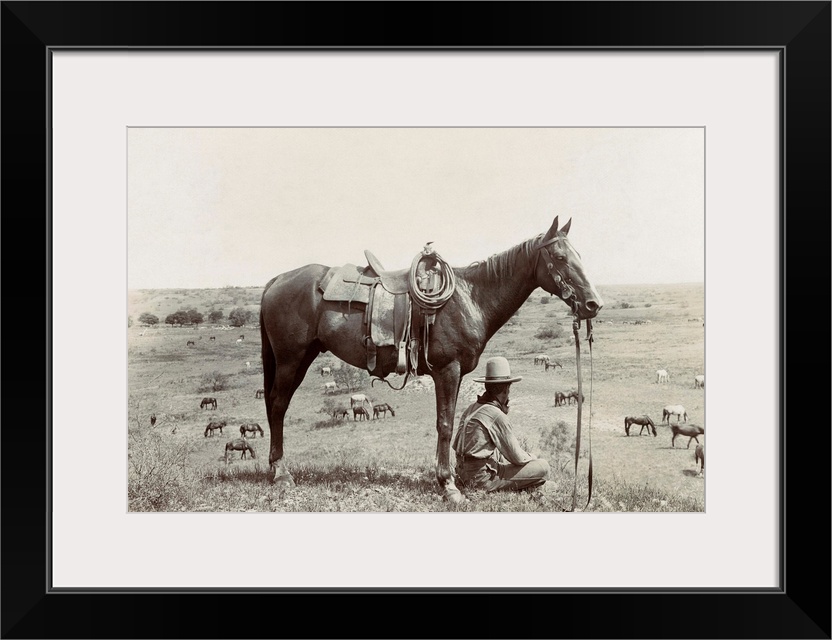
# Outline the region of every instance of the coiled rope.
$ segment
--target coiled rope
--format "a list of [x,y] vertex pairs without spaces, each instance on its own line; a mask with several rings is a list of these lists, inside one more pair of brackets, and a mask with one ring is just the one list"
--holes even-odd
[[[437,253],[427,247],[421,254],[417,254],[412,263],[409,275],[410,292],[413,300],[421,308],[428,312],[434,312],[440,308],[448,301],[455,291],[456,283],[454,271]],[[436,260],[436,264],[441,268],[442,282],[438,290],[428,293],[420,289],[417,279],[417,269],[419,261],[429,256]]]

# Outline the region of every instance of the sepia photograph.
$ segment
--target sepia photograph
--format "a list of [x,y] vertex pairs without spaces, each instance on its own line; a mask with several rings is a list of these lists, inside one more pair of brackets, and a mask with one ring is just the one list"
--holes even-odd
[[132,127],[127,130],[127,505],[129,512],[705,512],[705,128],[695,127]]

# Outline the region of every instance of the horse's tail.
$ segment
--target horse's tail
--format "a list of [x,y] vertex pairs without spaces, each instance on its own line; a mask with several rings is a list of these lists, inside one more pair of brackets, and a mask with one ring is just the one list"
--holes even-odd
[[[265,325],[262,299],[261,298],[260,318],[259,316],[261,339],[261,356],[263,365],[264,379],[264,398],[270,423],[271,425],[271,417],[269,413],[270,399],[276,375],[276,362],[267,333]],[[264,291],[264,297],[267,290],[274,280],[272,280],[267,285]]]

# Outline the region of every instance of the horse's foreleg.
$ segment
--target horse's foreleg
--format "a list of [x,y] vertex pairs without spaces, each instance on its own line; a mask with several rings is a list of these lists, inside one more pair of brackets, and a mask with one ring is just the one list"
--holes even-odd
[[455,410],[461,379],[459,362],[455,362],[433,375],[435,387],[437,411],[437,434],[436,477],[443,494],[443,498],[453,503],[459,503],[465,499],[455,484],[450,465],[450,448]]

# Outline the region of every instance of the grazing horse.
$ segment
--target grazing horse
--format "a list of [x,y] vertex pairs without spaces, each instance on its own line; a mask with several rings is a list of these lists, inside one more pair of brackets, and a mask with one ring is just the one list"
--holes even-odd
[[668,405],[663,408],[662,424],[666,422],[669,424],[672,416],[678,416],[678,419],[683,420],[687,423],[687,414],[685,408],[681,405]]
[[555,406],[564,406],[567,402],[566,393],[558,390],[555,394]]
[[[426,341],[414,356],[417,362],[413,376],[430,375],[434,382],[437,438],[435,476],[444,499],[457,503],[464,499],[454,481],[450,461],[450,444],[458,395],[463,377],[474,370],[491,337],[511,318],[538,287],[561,298],[571,309],[576,321],[594,319],[604,303],[585,273],[580,257],[567,236],[572,220],[560,228],[557,216],[547,231],[482,261],[451,270],[456,286],[443,305],[437,309]],[[330,268],[322,264],[309,264],[274,277],[266,286],[261,300],[260,321],[266,409],[271,432],[269,461],[272,480],[282,491],[295,484],[284,462],[284,418],[290,402],[311,364],[320,353],[328,352],[356,368],[369,370],[365,340],[364,304],[350,304],[324,300],[319,287]],[[374,374],[383,379],[396,370],[398,359],[397,346],[380,346],[377,350]],[[420,312],[414,307],[414,318]]]
[[544,370],[547,371],[551,368],[552,369],[556,369],[554,368],[558,367],[562,369],[562,365],[560,363],[556,362],[551,362],[551,363],[547,361],[547,362],[544,363]]
[[200,408],[203,409],[206,407],[213,409],[217,409],[217,402],[216,398],[210,397],[204,397],[200,404]]
[[694,388],[700,389],[704,389],[704,375],[697,375],[694,379]]
[[240,426],[240,430],[241,436],[246,437],[248,433],[254,433],[254,437],[256,437],[258,431],[261,437],[264,437],[264,432],[258,423],[247,423]]
[[332,372],[330,367],[321,367],[321,376],[332,375]]
[[324,388],[324,392],[337,391],[337,384],[333,381],[328,382],[324,383],[323,388]]
[[150,420],[151,426],[155,426],[155,424],[157,419],[155,414],[153,414],[150,416]]
[[662,369],[656,371],[656,383],[668,383],[669,379],[669,375],[667,371]]
[[195,342],[191,340],[188,340],[186,344],[186,346],[195,346]]
[[263,398],[264,396],[264,389],[258,389],[255,394],[255,398],[258,399]]
[[228,425],[225,420],[221,421],[211,421],[206,427],[204,433],[204,437],[206,437],[210,434],[213,438],[213,431],[219,429],[220,433],[223,434],[223,428]]
[[240,338],[236,340],[236,344],[239,345],[241,345],[243,342],[243,338]]
[[680,435],[689,437],[687,448],[689,449],[690,444],[692,440],[696,440],[699,444],[698,436],[704,434],[704,428],[700,426],[691,424],[682,426],[678,425],[671,425],[671,429],[673,434],[671,443],[673,448],[675,448],[675,438]]
[[349,416],[349,409],[345,407],[337,407],[332,410],[332,419],[342,419]]
[[695,464],[700,464],[700,470],[699,475],[702,475],[704,472],[704,448],[702,444],[697,444],[694,455]]
[[229,458],[230,451],[242,451],[240,458],[245,459],[247,451],[250,454],[252,459],[256,458],[255,452],[251,444],[245,438],[238,438],[227,442],[225,446],[225,460],[227,465]]
[[354,421],[359,420],[370,420],[371,418],[369,412],[365,407],[357,406],[352,409],[353,413]]
[[216,337],[214,336],[210,336],[209,341],[215,341],[216,339]]
[[545,364],[544,365],[548,363],[550,359],[548,355],[542,354],[540,354],[534,357],[534,364],[536,365],[541,364]]
[[655,424],[648,415],[644,415],[639,417],[625,417],[624,423],[626,434],[629,438],[631,425],[636,424],[641,425],[640,434],[641,436],[646,425],[649,434],[651,430],[655,438],[657,435]]
[[382,414],[386,419],[386,412],[389,411],[394,418],[395,414],[393,407],[386,403],[381,403],[373,406],[373,418],[376,419],[378,418],[379,414]]

